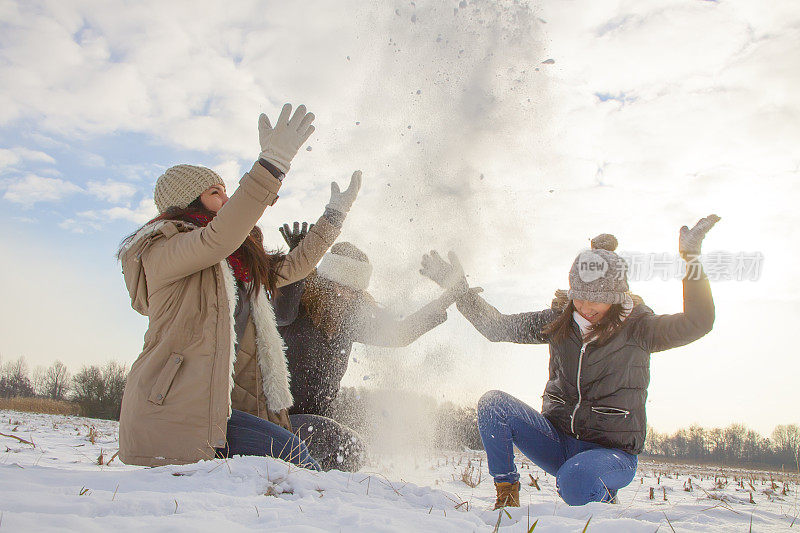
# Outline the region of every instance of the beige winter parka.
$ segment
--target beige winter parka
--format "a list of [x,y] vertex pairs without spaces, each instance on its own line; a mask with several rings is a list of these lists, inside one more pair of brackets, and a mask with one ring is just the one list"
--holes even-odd
[[[144,226],[121,250],[120,255],[125,281],[135,310],[149,319],[143,350],[131,368],[124,393],[120,421],[120,458],[124,463],[150,466],[187,463],[214,457],[214,449],[225,446],[227,420],[230,414],[235,360],[234,313],[237,295],[234,277],[226,259],[242,244],[267,207],[275,203],[281,183],[257,162],[242,178],[237,190],[209,224],[201,228],[179,221],[161,221]],[[277,331],[272,308],[263,289],[252,302],[251,323],[239,349],[250,352],[259,365],[259,383],[270,410],[277,411],[292,406],[283,342]],[[301,243],[285,257],[278,271],[278,287],[306,277],[336,238],[340,230],[322,216]]]

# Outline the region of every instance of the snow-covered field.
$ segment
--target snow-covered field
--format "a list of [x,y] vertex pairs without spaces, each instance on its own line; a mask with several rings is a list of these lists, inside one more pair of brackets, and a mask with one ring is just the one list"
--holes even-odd
[[[493,531],[526,532],[536,522],[535,532],[584,531],[595,532],[714,531],[800,531],[797,475],[789,477],[784,490],[784,478],[770,473],[641,463],[635,481],[619,493],[619,505],[595,504],[569,508],[555,494],[554,479],[519,458],[523,478],[522,507],[505,512],[491,511],[494,493],[483,453],[465,451],[407,456],[375,456],[360,473],[310,472],[270,458],[243,457],[152,469],[122,465],[114,456],[117,448],[117,422],[66,416],[32,414],[0,410],[0,525],[0,531],[205,531],[230,532],[256,530],[283,531]],[[529,483],[536,478],[540,490]]]

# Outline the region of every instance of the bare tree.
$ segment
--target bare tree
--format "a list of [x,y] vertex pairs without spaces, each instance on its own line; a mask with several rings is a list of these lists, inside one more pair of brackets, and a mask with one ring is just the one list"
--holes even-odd
[[29,397],[34,396],[34,389],[28,374],[28,368],[26,363],[24,357],[20,357],[16,361],[12,361],[3,365],[0,375],[0,397],[10,398],[13,397]]
[[119,419],[121,403],[127,375],[126,368],[116,361],[111,361],[101,368],[95,365],[83,367],[72,379],[72,400],[80,404],[84,416],[112,419]]
[[64,400],[69,389],[69,385],[71,377],[67,367],[61,361],[57,360],[45,371],[42,380],[42,385],[41,394],[49,398],[57,400]]
[[797,464],[800,454],[800,426],[793,424],[787,425],[777,425],[772,434],[772,439],[774,443],[776,450],[780,455],[785,464]]
[[731,424],[729,427],[725,428],[724,433],[726,444],[727,458],[731,460],[739,460],[744,459],[743,452],[743,446],[747,430],[743,424]]
[[33,371],[31,381],[35,396],[41,397],[46,396],[44,389],[44,380],[45,370],[42,366],[37,366]]

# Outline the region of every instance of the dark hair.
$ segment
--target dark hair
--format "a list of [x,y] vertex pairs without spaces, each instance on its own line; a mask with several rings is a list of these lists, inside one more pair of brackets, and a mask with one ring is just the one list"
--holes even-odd
[[[602,345],[609,341],[614,335],[622,324],[624,316],[624,309],[622,304],[612,304],[609,309],[597,323],[593,324],[590,328],[587,340]],[[557,318],[542,329],[542,333],[549,338],[549,342],[560,342],[567,338],[572,327],[573,313],[576,310],[572,300],[569,300],[567,304]]]
[[[254,226],[247,237],[238,250],[241,254],[244,265],[249,271],[253,282],[248,290],[248,294],[252,298],[257,296],[262,286],[267,290],[267,294],[271,297],[276,290],[278,265],[286,255],[279,251],[265,251],[263,244],[263,234],[259,226]],[[214,218],[217,214],[205,208],[199,197],[185,208],[171,207],[150,221],[146,225],[159,221],[174,220],[196,224],[195,216]],[[124,247],[136,234],[138,230],[122,240],[121,246]]]

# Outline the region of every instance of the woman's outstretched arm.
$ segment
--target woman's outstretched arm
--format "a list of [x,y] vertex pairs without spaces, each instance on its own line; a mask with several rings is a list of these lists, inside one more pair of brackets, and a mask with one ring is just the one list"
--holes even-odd
[[542,328],[557,318],[557,312],[551,309],[535,312],[527,312],[516,314],[503,314],[487,302],[478,294],[479,290],[471,289],[456,301],[457,308],[462,314],[484,337],[493,342],[510,342],[526,344],[538,344],[549,342],[542,334]]
[[445,294],[403,319],[398,320],[384,310],[373,304],[362,307],[354,325],[353,340],[366,345],[392,347],[403,347],[407,346],[429,331],[446,321],[447,317],[446,309],[454,302],[454,298],[446,291]]
[[477,294],[482,290],[476,288],[470,289],[459,260],[453,252],[448,253],[449,263],[442,258],[434,250],[423,256],[420,273],[433,280],[456,297],[457,308],[485,338],[493,342],[510,342],[530,344],[546,343],[548,341],[542,336],[541,329],[556,318],[557,313],[550,309],[544,311],[505,315],[501,313]]
[[691,343],[711,331],[715,318],[715,308],[710,285],[699,259],[701,243],[705,233],[720,219],[715,214],[700,220],[696,226],[690,230],[685,226],[681,229],[679,250],[682,256],[687,262],[686,274],[683,280],[684,312],[668,315],[655,315],[643,318],[640,322],[639,335],[646,347],[652,352],[661,351]]
[[278,287],[284,286],[303,279],[310,274],[339,235],[344,220],[361,187],[361,171],[355,171],[352,176],[348,189],[341,193],[336,182],[331,182],[331,198],[323,214],[316,223],[311,226],[303,237],[289,252],[277,267]]

